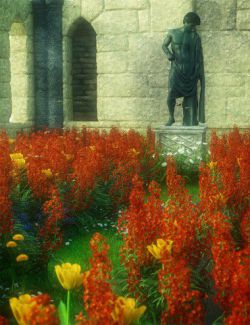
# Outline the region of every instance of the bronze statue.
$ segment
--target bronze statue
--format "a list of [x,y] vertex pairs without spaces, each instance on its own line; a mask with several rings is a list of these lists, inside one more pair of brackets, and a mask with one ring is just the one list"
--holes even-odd
[[[170,126],[175,122],[174,115],[174,111],[177,98],[183,97],[183,125],[189,126],[198,125],[198,123],[205,123],[204,101],[205,95],[205,85],[204,70],[203,55],[200,37],[196,31],[196,26],[200,24],[200,18],[195,12],[190,12],[185,15],[183,22],[184,26],[180,28],[170,30],[164,41],[162,48],[166,54],[168,59],[171,63],[168,87],[168,94],[167,103],[170,115],[166,126]],[[197,88],[198,82],[200,79],[200,97],[198,103]],[[171,44],[171,49],[168,48]]]

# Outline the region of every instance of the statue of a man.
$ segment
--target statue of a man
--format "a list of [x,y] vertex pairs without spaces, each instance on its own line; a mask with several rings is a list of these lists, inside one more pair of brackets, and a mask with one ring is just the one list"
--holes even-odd
[[[191,126],[199,123],[205,123],[204,101],[205,95],[205,85],[204,70],[203,55],[200,37],[196,31],[196,26],[200,24],[200,18],[195,12],[190,12],[185,15],[183,22],[184,26],[180,28],[170,30],[164,41],[162,48],[166,54],[168,59],[171,63],[171,66],[169,78],[167,103],[169,111],[169,119],[166,126],[170,126],[175,122],[174,115],[174,111],[177,98],[183,97],[183,125]],[[200,79],[200,97],[198,102],[197,90],[197,86]],[[171,49],[168,48],[171,44]]]

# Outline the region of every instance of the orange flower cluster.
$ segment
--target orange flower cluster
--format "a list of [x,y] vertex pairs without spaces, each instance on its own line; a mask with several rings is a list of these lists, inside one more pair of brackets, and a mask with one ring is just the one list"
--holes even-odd
[[177,175],[176,166],[175,161],[171,158],[167,158],[167,186],[169,197],[165,210],[165,232],[161,235],[170,238],[173,242],[173,250],[172,255],[165,251],[161,260],[162,267],[158,274],[159,290],[167,302],[167,310],[162,313],[162,324],[166,324],[170,323],[177,324],[204,324],[204,311],[202,303],[203,293],[192,289],[191,284],[192,270],[195,269],[199,262],[204,248],[202,243],[197,236],[201,231],[200,211],[196,205],[192,203],[192,199],[184,185],[184,181],[181,176]]
[[191,290],[191,277],[192,273],[190,268],[184,259],[173,257],[165,253],[165,255],[162,259],[162,268],[158,274],[160,292],[167,302],[167,310],[162,312],[161,323],[164,324],[186,324],[190,325],[195,324],[204,324],[204,309],[202,303],[202,293],[196,290]]
[[64,217],[64,211],[63,204],[57,189],[55,188],[51,188],[51,198],[44,202],[43,207],[43,212],[47,217],[43,226],[39,231],[39,235],[42,240],[42,251],[46,257],[49,251],[53,251],[57,249],[61,246],[63,240],[62,235],[60,228],[60,222]]
[[0,135],[0,238],[4,234],[9,233],[12,228],[12,219],[11,206],[11,202],[9,198],[10,186],[11,158],[10,160],[9,142],[6,133],[1,132]]
[[50,186],[64,182],[72,184],[71,191],[65,195],[65,199],[73,209],[85,208],[88,203],[88,198],[97,181],[109,181],[113,183],[110,192],[117,205],[127,203],[131,189],[131,181],[135,173],[139,173],[143,175],[145,180],[152,179],[157,173],[157,168],[154,168],[158,161],[159,154],[157,152],[152,131],[148,131],[147,138],[134,131],[124,132],[118,130],[114,128],[109,133],[96,131],[87,131],[85,128],[80,131],[73,130],[69,131],[54,130],[50,131],[40,131],[27,135],[19,134],[15,142],[14,151],[20,153],[25,157],[28,181],[33,192],[36,197],[46,199],[50,196]]
[[90,261],[91,269],[83,274],[84,297],[83,297],[84,307],[88,315],[88,320],[81,313],[77,318],[77,324],[113,324],[113,320],[111,315],[114,309],[116,297],[112,291],[110,283],[111,276],[110,273],[112,269],[108,254],[109,247],[104,237],[98,233],[93,235],[90,244],[91,250],[93,255]]

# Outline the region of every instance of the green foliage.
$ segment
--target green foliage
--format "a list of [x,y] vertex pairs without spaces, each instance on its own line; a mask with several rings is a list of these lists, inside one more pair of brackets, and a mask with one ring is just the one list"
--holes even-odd
[[67,310],[66,306],[63,301],[60,301],[58,308],[59,317],[60,321],[60,325],[67,325]]

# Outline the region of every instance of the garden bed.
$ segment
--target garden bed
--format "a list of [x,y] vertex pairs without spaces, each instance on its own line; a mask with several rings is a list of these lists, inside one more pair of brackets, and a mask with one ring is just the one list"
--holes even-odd
[[[109,133],[83,130],[81,131],[41,131],[28,135],[20,134],[13,142],[3,132],[0,136],[0,236],[0,261],[2,268],[0,274],[0,324],[12,323],[14,318],[21,324],[128,324],[135,322],[148,324],[249,324],[249,309],[249,239],[250,137],[249,130],[242,135],[236,129],[226,136],[219,138],[213,133],[210,146],[211,157],[199,166],[190,165],[190,172],[186,173],[182,166],[180,157],[164,157],[155,142],[154,135],[151,131],[144,137],[133,131],[127,133],[114,129]],[[195,182],[199,177],[199,186]],[[184,180],[190,182],[186,186]]]

